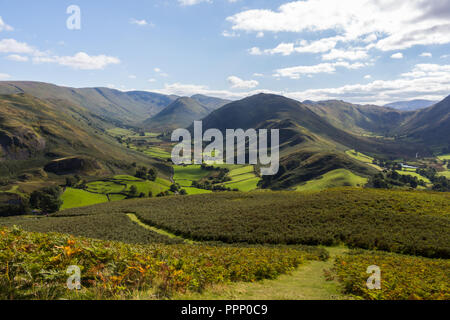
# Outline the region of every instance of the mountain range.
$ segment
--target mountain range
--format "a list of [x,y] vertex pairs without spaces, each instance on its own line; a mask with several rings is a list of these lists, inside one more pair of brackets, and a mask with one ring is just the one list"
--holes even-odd
[[437,101],[425,100],[421,99],[417,99],[415,100],[403,101],[395,102],[384,105],[384,107],[385,107],[406,111],[412,111],[429,107],[437,103]]
[[269,94],[260,94],[237,101],[232,101],[201,95],[185,97],[138,91],[126,92],[105,88],[86,88],[78,89],[37,82],[0,82],[0,174],[15,176],[28,166],[37,170],[55,159],[79,157],[92,170],[108,173],[115,172],[135,162],[156,166],[166,172],[170,171],[165,165],[125,146],[108,134],[108,130],[117,127],[158,132],[168,132],[177,128],[189,127],[194,120],[203,120],[204,129],[217,128],[221,130],[237,128],[255,128],[280,129],[281,169],[277,175],[263,181],[268,186],[281,189],[287,188],[335,169],[344,168],[363,176],[369,176],[377,172],[373,167],[348,157],[344,151],[354,149],[383,159],[413,158],[418,152],[424,157],[449,147],[450,139],[450,97],[429,107],[413,111],[405,111],[373,105],[359,105],[337,100],[300,102],[281,96]]

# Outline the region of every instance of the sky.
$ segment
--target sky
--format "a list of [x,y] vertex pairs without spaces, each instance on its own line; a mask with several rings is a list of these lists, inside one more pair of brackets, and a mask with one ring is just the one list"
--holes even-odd
[[230,99],[238,99],[262,92],[281,94],[301,101],[337,99],[362,104],[383,104],[395,101],[418,99],[440,100],[450,94],[450,0],[305,0],[301,1],[273,0],[131,0],[125,1],[89,0],[0,0],[0,80],[14,81],[19,80],[42,81],[70,87],[108,87],[124,91],[139,90],[188,96],[198,93]]

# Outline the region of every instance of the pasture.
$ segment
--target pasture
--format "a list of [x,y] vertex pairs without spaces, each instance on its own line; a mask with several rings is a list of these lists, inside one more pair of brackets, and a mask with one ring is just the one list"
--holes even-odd
[[363,187],[368,181],[368,179],[357,175],[348,170],[342,169],[338,169],[329,172],[321,176],[316,179],[311,180],[297,187],[296,186],[296,191],[318,191],[330,188],[342,187],[346,186],[357,187]]

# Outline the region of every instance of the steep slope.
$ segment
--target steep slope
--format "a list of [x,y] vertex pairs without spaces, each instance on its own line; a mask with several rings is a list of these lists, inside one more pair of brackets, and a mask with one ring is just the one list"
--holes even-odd
[[437,103],[436,101],[417,99],[415,100],[405,101],[401,101],[390,103],[385,105],[385,107],[391,108],[404,111],[414,111],[420,109],[427,108]]
[[450,144],[450,95],[446,99],[428,108],[424,109],[418,111],[403,124],[399,129],[399,133],[405,135],[410,138],[418,140],[430,146],[436,147],[449,148]]
[[41,82],[10,82],[2,81],[0,84],[0,94],[6,94],[25,93],[35,97],[41,100],[56,103],[65,103],[85,108],[98,115],[118,123],[133,124],[140,122],[142,118],[149,117],[159,112],[176,99],[176,97],[147,92],[138,91],[124,92],[112,89],[104,88],[83,88],[79,89],[67,87],[63,87]]
[[[106,129],[111,128],[112,124],[83,108],[65,103],[54,103],[40,100],[32,96],[23,93],[10,95],[0,95],[0,172],[2,176],[14,176],[28,169],[42,169],[53,160],[63,158],[64,161],[59,162],[60,167],[64,167],[64,171],[70,171],[70,166],[77,170],[87,166],[92,171],[99,170],[105,173],[130,167],[131,163],[136,162],[151,164],[150,160],[144,156],[122,146],[114,139],[105,133]],[[57,170],[50,170],[57,174]]]
[[268,127],[270,122],[272,126],[282,129],[280,133],[282,139],[281,144],[290,140],[299,138],[295,132],[302,131],[302,136],[308,140],[314,140],[320,145],[331,145],[341,150],[351,147],[359,150],[363,150],[370,153],[384,153],[394,155],[406,154],[415,155],[410,146],[405,146],[399,145],[392,141],[380,140],[368,137],[357,135],[352,132],[340,128],[330,123],[330,121],[314,112],[312,107],[282,96],[266,94],[259,94],[226,105],[218,110],[213,112],[202,121],[205,128],[217,128],[223,131],[228,128],[253,128]]
[[333,126],[316,114],[307,106],[297,101],[280,96],[274,95],[261,94],[238,101],[233,102],[212,113],[203,120],[203,129],[216,128],[222,131],[235,128],[247,129],[251,128],[280,129],[280,147],[281,155],[279,172],[274,176],[268,176],[263,179],[262,186],[266,188],[281,189],[291,188],[301,183],[318,177],[332,170],[345,168],[365,177],[375,173],[374,169],[347,157],[344,152],[349,146],[356,145],[362,147],[372,144],[368,138],[360,138]]
[[230,100],[222,99],[214,97],[204,96],[206,95],[196,94],[198,95],[193,95],[191,98],[195,100],[207,108],[211,111],[212,111],[216,110],[229,103],[233,101]]
[[144,121],[144,127],[149,130],[167,132],[179,128],[184,128],[189,126],[196,120],[200,120],[209,114],[210,110],[192,98],[186,97],[182,97],[175,101],[155,116]]
[[328,100],[330,101],[308,102],[307,104],[310,108],[313,111],[334,126],[347,131],[360,134],[365,134],[388,135],[404,121],[411,113],[402,112],[393,109],[371,105],[358,105],[336,100]]

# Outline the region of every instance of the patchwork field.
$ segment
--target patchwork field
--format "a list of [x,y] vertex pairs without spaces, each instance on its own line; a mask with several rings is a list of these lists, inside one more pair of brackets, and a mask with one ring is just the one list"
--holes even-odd
[[415,172],[415,169],[414,171],[404,170],[397,170],[395,171],[401,175],[407,175],[415,177],[419,179],[419,180],[423,180],[425,183],[430,184],[431,182],[428,178],[421,175]]
[[78,189],[70,188],[66,188],[61,198],[63,205],[61,206],[61,210],[92,205],[100,203],[108,202],[108,198],[107,195],[94,193]]
[[193,181],[198,181],[208,176],[211,173],[205,170],[202,170],[201,165],[189,165],[187,166],[174,166],[174,178],[173,176],[174,181],[180,185],[182,189],[186,190],[187,194],[190,195],[211,193],[211,190],[205,190],[191,187]]
[[368,181],[368,179],[357,175],[348,170],[342,169],[333,170],[318,178],[307,182],[304,184],[297,187],[295,191],[318,191],[330,188],[349,186],[354,187],[363,187]]
[[171,183],[167,180],[161,178],[157,178],[156,181],[146,181],[127,175],[118,175],[111,179],[99,181],[94,181],[87,184],[87,190],[81,190],[67,187],[61,198],[63,201],[62,210],[79,207],[82,207],[105,202],[123,200],[127,198],[127,194],[130,190],[132,186],[136,186],[138,194],[142,193],[147,197],[151,191],[154,197],[155,196],[160,193],[169,190]]
[[259,181],[261,180],[254,172],[254,167],[251,165],[234,165],[229,167],[230,171],[228,175],[232,180],[229,182],[225,183],[225,186],[244,192],[248,192],[257,189]]

